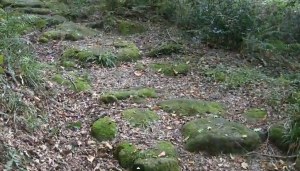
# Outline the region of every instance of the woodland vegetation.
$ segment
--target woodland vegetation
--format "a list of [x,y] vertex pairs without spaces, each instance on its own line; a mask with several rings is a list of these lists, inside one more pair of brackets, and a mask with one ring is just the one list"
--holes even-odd
[[0,0],[0,169],[5,170],[135,170],[138,166],[146,171],[208,170],[300,170],[300,2],[296,0]]

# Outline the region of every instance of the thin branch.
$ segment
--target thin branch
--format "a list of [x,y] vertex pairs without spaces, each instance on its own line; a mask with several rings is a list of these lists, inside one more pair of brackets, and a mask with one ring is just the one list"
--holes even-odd
[[278,155],[274,155],[266,154],[255,152],[250,152],[246,154],[243,156],[257,155],[273,158],[289,159],[293,159],[298,157],[298,155],[283,156]]

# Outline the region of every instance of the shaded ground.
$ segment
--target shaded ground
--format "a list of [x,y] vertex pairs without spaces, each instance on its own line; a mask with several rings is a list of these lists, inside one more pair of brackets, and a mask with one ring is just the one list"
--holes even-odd
[[[33,132],[26,132],[22,130],[15,130],[11,127],[6,127],[4,122],[0,122],[2,128],[1,133],[6,143],[19,149],[24,155],[30,159],[27,165],[27,170],[123,170],[112,156],[114,147],[119,141],[129,140],[142,149],[150,147],[159,140],[166,140],[175,145],[179,153],[179,159],[182,170],[190,171],[205,170],[221,171],[228,170],[277,170],[281,170],[285,166],[290,166],[291,162],[258,155],[245,156],[241,155],[225,155],[211,156],[204,153],[190,153],[183,149],[184,140],[180,132],[182,125],[196,117],[180,117],[163,111],[155,105],[162,100],[174,98],[190,98],[220,102],[226,107],[225,118],[234,121],[240,122],[253,129],[258,128],[265,130],[273,123],[282,118],[274,112],[268,106],[264,106],[261,95],[265,90],[264,85],[250,85],[240,88],[228,90],[222,84],[207,80],[201,68],[215,66],[222,63],[233,66],[243,66],[248,64],[237,58],[238,54],[215,49],[209,49],[205,46],[194,42],[184,42],[187,51],[182,54],[165,56],[161,58],[150,58],[145,55],[147,50],[162,41],[179,40],[179,36],[175,28],[161,28],[161,26],[144,23],[149,25],[149,31],[131,36],[121,36],[117,34],[100,32],[97,36],[73,42],[56,40],[42,45],[36,41],[41,33],[37,32],[24,36],[34,42],[34,46],[40,60],[50,65],[49,69],[45,70],[48,80],[45,85],[50,89],[42,95],[35,95],[28,98],[46,108],[45,114],[41,113],[41,126]],[[86,73],[89,77],[92,87],[90,91],[77,93],[52,81],[52,76],[59,72],[69,75],[72,71],[68,71],[61,67],[52,68],[58,61],[63,50],[74,45],[83,47],[96,46],[111,46],[113,42],[119,38],[135,42],[143,54],[142,60],[130,63],[124,63],[119,66],[111,68],[105,68],[95,65],[88,68],[78,68],[74,71],[80,73]],[[100,95],[109,91],[138,87],[148,87],[155,88],[158,93],[158,98],[150,98],[140,104],[127,100],[112,104],[101,103],[99,99]],[[143,129],[130,126],[121,116],[122,110],[135,107],[152,109],[159,114],[160,120]],[[102,116],[109,116],[115,120],[118,125],[118,137],[112,141],[99,143],[90,135],[90,127],[93,122]],[[185,58],[191,64],[191,71],[185,76],[168,77],[155,72],[149,67],[152,63],[177,59],[184,56],[189,58]],[[242,113],[252,107],[263,107],[267,109],[268,115],[266,119],[258,122],[247,122]],[[256,152],[273,155],[281,154],[266,141],[261,146]],[[81,122],[81,128],[76,130],[68,128],[69,123]],[[145,69],[137,74],[136,64],[141,62]]]

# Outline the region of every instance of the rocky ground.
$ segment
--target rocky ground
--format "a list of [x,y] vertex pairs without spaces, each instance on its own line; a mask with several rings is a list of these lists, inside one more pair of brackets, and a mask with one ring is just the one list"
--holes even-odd
[[[39,112],[38,119],[31,122],[39,128],[33,131],[22,129],[22,125],[18,125],[16,130],[9,122],[1,121],[1,139],[7,144],[18,149],[28,160],[25,165],[28,170],[126,170],[122,165],[122,157],[128,157],[126,150],[121,155],[122,149],[117,150],[121,143],[126,141],[135,146],[135,151],[129,151],[129,155],[141,155],[145,153],[147,157],[136,157],[128,167],[134,169],[138,165],[147,170],[183,170],[187,171],[208,170],[214,171],[235,170],[293,170],[293,161],[279,156],[283,155],[269,142],[269,137],[265,134],[271,125],[283,118],[265,104],[261,94],[266,91],[266,85],[262,83],[245,85],[239,88],[229,89],[221,82],[209,79],[205,73],[205,69],[214,67],[221,64],[234,67],[246,66],[247,62],[242,60],[237,53],[216,49],[211,49],[198,42],[183,41],[175,27],[151,23],[142,23],[146,29],[142,33],[128,34],[112,31],[95,30],[87,27],[87,22],[75,24],[60,18],[59,23],[65,22],[70,25],[52,25],[46,29],[32,31],[23,37],[32,43],[39,60],[46,64],[44,69],[46,91],[36,93],[32,92],[23,98],[43,109]],[[104,67],[98,64],[98,59],[102,52],[107,50],[113,52],[118,59],[122,59],[118,65],[111,67]],[[107,118],[111,119],[108,124],[93,132],[92,128],[97,120]],[[162,142],[171,143],[170,147],[160,149],[148,155],[147,150],[157,149],[155,144]],[[162,42],[180,45],[180,47],[172,47],[170,52],[161,50]],[[116,126],[110,135],[106,136],[106,129],[110,129],[111,125]],[[122,96],[117,93],[126,90],[130,90],[129,95]],[[163,65],[153,66],[158,63],[174,65],[173,69]],[[137,92],[141,88],[149,88],[145,94]],[[76,52],[72,51],[71,55],[65,52],[71,48],[76,48]],[[137,110],[130,113],[126,116],[125,112],[133,108]],[[89,54],[81,56],[77,54],[86,50]],[[176,100],[164,105],[163,101],[170,100]],[[255,116],[245,113],[252,110]],[[97,59],[85,59],[95,55]],[[151,117],[146,111],[153,111]],[[177,68],[180,62],[182,67]],[[255,112],[256,108],[261,110]],[[263,113],[257,116],[259,112]]]

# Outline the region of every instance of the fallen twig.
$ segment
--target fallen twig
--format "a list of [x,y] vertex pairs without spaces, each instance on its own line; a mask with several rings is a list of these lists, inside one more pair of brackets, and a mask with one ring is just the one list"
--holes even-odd
[[283,156],[278,155],[274,155],[266,154],[255,152],[250,152],[246,154],[245,155],[245,156],[256,155],[264,156],[267,157],[276,158],[289,159],[293,159],[298,157],[298,155]]

